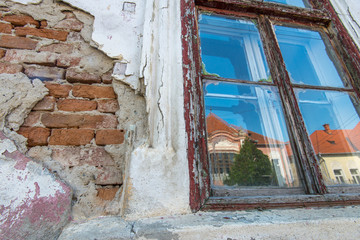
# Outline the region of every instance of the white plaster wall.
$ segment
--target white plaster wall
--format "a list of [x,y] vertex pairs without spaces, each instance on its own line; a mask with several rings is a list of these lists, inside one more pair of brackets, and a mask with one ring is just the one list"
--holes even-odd
[[[87,12],[94,16],[94,27],[92,35],[92,40],[97,43],[97,47],[109,56],[126,65],[125,66],[124,72],[115,72],[114,77],[126,83],[136,90],[139,90],[140,61],[141,55],[142,37],[145,9],[145,0],[139,0],[124,1],[120,0],[103,0],[100,2],[97,0],[62,0],[62,1]],[[133,5],[136,9],[131,9]]]
[[28,4],[38,4],[42,2],[42,0],[11,0],[14,2],[20,3],[25,5]]
[[[141,147],[134,149],[127,165],[126,177],[124,182],[123,201],[124,206],[123,213],[127,218],[137,218],[189,212],[189,187],[188,164],[186,154],[185,126],[184,117],[181,36],[180,1],[162,0],[135,0],[129,1],[105,0],[100,3],[96,0],[61,0],[94,15],[94,30],[91,39],[96,42],[99,49],[111,57],[119,60],[119,64],[115,66],[113,74],[117,79],[128,84],[135,90],[140,90],[140,78],[145,86],[146,109],[148,114],[149,136]],[[135,11],[130,7],[136,4]]]
[[356,45],[360,48],[360,1],[358,0],[329,0],[332,4],[344,25],[353,39]]
[[130,219],[140,218],[144,216],[155,216],[189,212],[189,186],[188,163],[186,155],[186,143],[184,115],[183,83],[182,64],[181,37],[180,1],[164,0],[147,0],[144,27],[144,36],[141,67],[146,88],[145,95],[147,106],[149,129],[149,138],[147,143],[132,153],[125,194],[125,200],[127,204],[124,214]]

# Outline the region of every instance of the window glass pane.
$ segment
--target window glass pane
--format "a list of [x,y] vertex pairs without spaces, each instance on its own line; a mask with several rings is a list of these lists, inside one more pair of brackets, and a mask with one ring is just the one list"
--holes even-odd
[[296,93],[300,107],[301,112],[315,152],[319,160],[322,173],[325,180],[326,184],[330,185],[337,184],[355,184],[354,176],[350,169],[360,169],[360,132],[359,103],[353,94],[343,92],[312,90],[296,89]]
[[[291,157],[291,149],[283,115],[281,104],[277,90],[273,87],[257,86],[209,81],[205,81],[204,86],[206,119],[208,142],[208,149],[211,161],[211,170],[220,163],[223,171],[215,171],[211,172],[212,185],[221,186],[225,185],[246,187],[253,186],[297,187],[300,185],[295,163]],[[227,159],[228,165],[222,160]]]
[[275,31],[285,63],[291,79],[292,83],[301,84],[320,86],[345,87],[334,64],[328,54],[324,43],[319,33],[314,31],[280,26],[275,26]]
[[199,24],[201,43],[201,56],[203,63],[203,74],[208,74],[225,78],[240,79],[250,81],[271,81],[270,74],[268,69],[258,31],[254,22],[238,19],[226,18],[218,16],[201,14]]
[[272,2],[284,4],[294,6],[301,7],[305,7],[303,0],[264,0],[264,2]]

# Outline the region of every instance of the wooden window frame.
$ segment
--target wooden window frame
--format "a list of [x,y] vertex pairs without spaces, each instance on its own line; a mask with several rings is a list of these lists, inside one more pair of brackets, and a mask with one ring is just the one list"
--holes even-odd
[[[183,68],[184,80],[184,98],[186,131],[188,135],[188,150],[187,154],[189,163],[190,183],[190,208],[195,212],[201,208],[205,210],[236,210],[254,208],[298,207],[315,206],[346,205],[360,204],[360,188],[352,186],[346,187],[328,187],[324,184],[309,137],[306,133],[305,124],[299,116],[300,111],[294,96],[293,88],[297,84],[291,84],[289,76],[286,70],[278,44],[270,39],[275,39],[275,35],[272,29],[273,22],[277,22],[320,30],[327,35],[328,42],[332,47],[338,58],[342,60],[343,70],[347,73],[349,82],[352,87],[351,91],[360,96],[360,54],[358,49],[342,24],[328,0],[308,0],[312,8],[301,8],[268,2],[259,2],[248,0],[181,0],[182,32]],[[300,194],[281,196],[262,196],[242,198],[236,197],[231,197],[231,191],[228,192],[229,197],[213,197],[211,193],[209,165],[207,157],[207,150],[204,109],[202,86],[202,78],[221,81],[223,78],[205,76],[201,76],[201,68],[197,18],[198,10],[212,12],[217,14],[257,19],[260,34],[267,59],[272,59],[268,62],[272,77],[276,75],[274,82],[278,87],[285,110],[285,117],[289,122],[293,150],[300,162],[302,174],[305,179],[305,191],[308,195]],[[329,87],[320,87],[321,90],[345,90]],[[317,87],[308,86],[313,90]],[[225,190],[224,196],[228,195]],[[302,89],[307,87],[301,85]],[[281,79],[278,83],[276,79]]]

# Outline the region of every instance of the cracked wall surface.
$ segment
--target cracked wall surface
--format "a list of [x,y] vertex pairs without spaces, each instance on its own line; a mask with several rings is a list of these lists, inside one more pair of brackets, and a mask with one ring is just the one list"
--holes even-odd
[[[100,5],[98,0],[8,0],[0,2],[0,78],[5,98],[0,98],[0,125],[4,133],[0,146],[0,152],[7,154],[11,152],[16,154],[1,158],[4,176],[14,179],[23,174],[10,171],[19,166],[33,166],[26,175],[33,176],[34,182],[19,182],[28,185],[29,195],[25,197],[33,206],[25,211],[30,214],[40,208],[47,209],[48,205],[37,205],[44,197],[35,182],[41,179],[40,189],[46,186],[56,186],[45,197],[50,205],[58,198],[64,200],[65,205],[53,210],[49,217],[43,211],[37,218],[48,217],[54,220],[44,225],[35,220],[18,234],[30,234],[35,239],[55,239],[70,217],[76,221],[107,215],[119,215],[116,219],[135,220],[118,225],[104,221],[87,226],[92,230],[98,223],[113,230],[112,234],[131,238],[140,237],[159,237],[158,233],[148,234],[138,227],[138,219],[149,217],[190,213],[189,202],[189,169],[187,155],[187,134],[184,119],[184,97],[182,61],[180,1],[164,0],[103,0]],[[332,0],[346,26],[359,47],[359,10],[355,0]],[[177,238],[181,235],[190,237],[199,236],[218,226],[211,224],[200,233],[190,227],[185,230],[165,231],[164,236]],[[1,223],[3,227],[2,234],[9,233],[10,226],[18,224],[15,231],[31,218],[12,218],[7,212]],[[17,91],[7,92],[7,83],[15,79],[20,81],[15,83]],[[6,200],[0,198],[0,212],[9,211]],[[45,180],[31,173],[35,168],[47,176]],[[16,187],[18,182],[12,179],[8,185]],[[9,104],[8,99],[17,99],[17,104]],[[71,236],[72,226],[64,234]],[[214,238],[224,236],[213,233]],[[3,192],[12,191],[8,188],[3,188]],[[43,233],[47,231],[52,232],[47,236]],[[42,231],[34,232],[42,226]],[[10,194],[9,199],[17,197]],[[268,230],[259,227],[259,231]]]
[[342,22],[348,31],[358,48],[360,48],[360,6],[358,1],[356,0],[330,0],[330,1],[334,7],[336,12],[340,18]]
[[[122,64],[119,58],[107,56],[104,52],[99,50],[100,46],[92,38],[94,26],[94,16],[60,1],[45,0],[41,1],[5,1],[0,3],[0,76],[4,98],[0,98],[1,125],[7,137],[11,137],[18,148],[28,159],[49,170],[46,174],[62,179],[72,189],[69,193],[72,207],[71,214],[64,223],[70,219],[78,220],[108,214],[119,214],[122,206],[122,189],[126,163],[131,150],[146,141],[147,131],[145,104],[144,97],[137,93],[128,83],[114,79],[112,75],[115,65]],[[10,91],[7,85],[14,82],[16,90]],[[39,178],[42,184],[46,184],[43,179]],[[127,37],[125,42],[132,43]],[[6,206],[2,200],[0,206]],[[9,99],[17,99],[11,103]],[[49,234],[49,239],[55,236]],[[12,180],[15,187],[16,180]],[[60,228],[64,225],[58,224]]]

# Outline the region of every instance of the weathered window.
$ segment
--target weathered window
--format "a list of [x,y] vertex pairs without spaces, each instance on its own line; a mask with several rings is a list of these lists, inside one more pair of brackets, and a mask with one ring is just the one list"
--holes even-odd
[[[357,65],[345,56],[348,49],[343,50],[339,40],[334,39],[334,27],[331,18],[325,10],[315,8],[328,1],[311,0],[307,1],[296,0],[240,1],[215,0],[211,1],[198,0],[198,28],[200,40],[201,77],[209,167],[209,174],[212,196],[208,202],[208,208],[227,208],[221,205],[231,202],[246,206],[259,203],[271,206],[279,204],[279,198],[252,200],[241,198],[249,196],[289,196],[281,201],[295,205],[304,200],[304,194],[314,195],[331,193],[358,192],[360,160],[360,143],[358,139],[360,135],[359,101],[356,84],[359,78],[359,70]],[[228,196],[239,197],[231,200],[223,198]],[[303,196],[297,199],[290,196]]]

